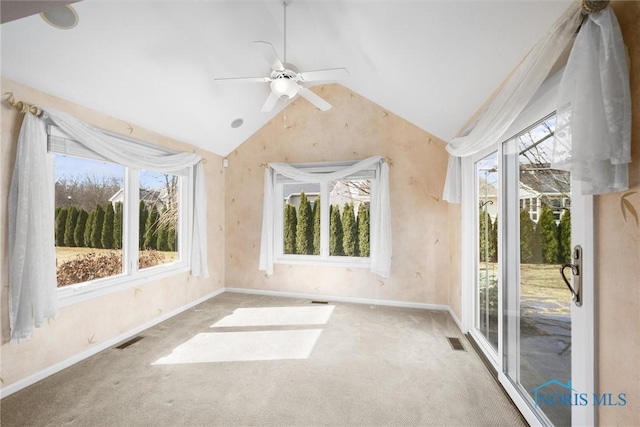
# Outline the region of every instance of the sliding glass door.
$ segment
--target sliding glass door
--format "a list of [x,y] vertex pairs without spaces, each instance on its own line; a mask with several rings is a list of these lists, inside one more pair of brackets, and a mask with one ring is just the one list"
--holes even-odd
[[467,164],[465,202],[463,232],[474,235],[465,239],[473,242],[464,253],[471,261],[465,277],[472,278],[473,287],[465,313],[470,317],[465,324],[487,358],[495,367],[500,381],[529,423],[548,425],[588,425],[594,422],[593,402],[580,400],[583,395],[594,396],[593,328],[593,206],[591,197],[581,195],[569,172],[552,168],[551,162],[556,116],[552,115],[496,147],[495,151],[482,153]]

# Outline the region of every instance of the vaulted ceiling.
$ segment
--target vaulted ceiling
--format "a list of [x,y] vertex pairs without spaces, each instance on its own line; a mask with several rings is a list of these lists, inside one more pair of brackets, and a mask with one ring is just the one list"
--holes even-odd
[[[281,1],[164,0],[148,1],[111,1],[87,0],[72,4],[80,17],[77,27],[64,31],[50,26],[37,14],[2,23],[2,76],[224,156],[236,148],[284,107],[281,101],[270,114],[259,111],[270,91],[268,83],[237,84],[214,82],[214,77],[267,76],[270,68],[252,41],[270,41],[283,58],[283,9]],[[450,139],[536,43],[572,0],[531,1],[527,0],[368,0],[288,0],[286,60],[301,70],[346,67],[351,75],[343,85],[444,140]],[[239,118],[245,123],[233,129],[230,123]]]

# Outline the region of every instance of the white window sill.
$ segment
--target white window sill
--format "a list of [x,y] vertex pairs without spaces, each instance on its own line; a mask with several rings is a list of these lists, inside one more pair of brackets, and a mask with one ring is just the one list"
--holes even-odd
[[129,275],[121,275],[89,281],[74,285],[70,285],[58,288],[58,299],[59,307],[63,307],[112,293],[118,291],[143,285],[147,283],[191,271],[190,268],[186,263],[174,263],[170,264],[152,267],[137,272],[135,276]]
[[334,256],[324,257],[309,255],[281,255],[273,262],[276,264],[303,265],[350,268],[358,268],[369,269],[371,266],[370,258],[358,257]]

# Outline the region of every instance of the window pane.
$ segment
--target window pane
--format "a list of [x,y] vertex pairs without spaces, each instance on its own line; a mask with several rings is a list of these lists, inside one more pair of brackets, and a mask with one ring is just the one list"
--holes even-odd
[[[537,404],[535,388],[551,377],[560,383],[566,383],[571,380],[571,331],[572,325],[570,294],[558,274],[561,264],[570,262],[571,242],[570,212],[563,208],[563,200],[571,200],[570,172],[551,168],[555,116],[538,124],[516,139],[519,145],[519,193],[521,197],[533,193],[537,195],[539,202],[539,215],[532,221],[522,211],[519,220],[520,235],[519,296],[519,309],[511,311],[519,314],[518,348],[519,354],[518,366],[510,375],[518,379],[522,387]],[[571,425],[571,405],[547,405],[542,403],[540,407],[554,425]],[[543,392],[565,393],[563,388],[552,385]]]
[[332,182],[329,186],[330,195],[330,233],[329,252],[331,256],[370,257],[370,217],[369,212],[370,204],[371,180],[344,180]]
[[320,183],[306,183],[304,184],[283,184],[284,205],[283,246],[284,254],[319,255],[321,242],[320,225],[321,218],[320,203]]
[[56,155],[54,160],[55,174],[55,232],[57,279],[59,287],[116,275],[122,274],[122,228],[124,166],[98,161],[67,156]]
[[[477,312],[476,327],[496,352],[498,348],[498,212],[499,195],[498,182],[499,177],[498,162],[498,152],[493,152],[476,163],[476,200],[478,208],[477,225],[478,230],[477,247],[477,264],[478,268],[476,290],[477,288]],[[528,215],[531,206],[531,198],[527,198],[520,201]]]
[[178,242],[179,236],[179,177],[175,175],[157,172],[140,171],[139,212],[139,268],[143,269],[155,266],[174,262],[179,260],[179,246]]

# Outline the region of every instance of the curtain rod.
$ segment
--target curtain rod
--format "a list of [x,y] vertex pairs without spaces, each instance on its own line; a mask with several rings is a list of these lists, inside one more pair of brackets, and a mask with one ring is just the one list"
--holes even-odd
[[608,6],[611,0],[582,0],[582,14],[585,15],[598,12],[602,10]]
[[3,95],[7,96],[2,100],[15,108],[20,112],[25,113],[30,113],[38,117],[42,115],[42,110],[36,106],[27,104],[22,101],[16,101],[14,97],[12,92],[7,92]]

